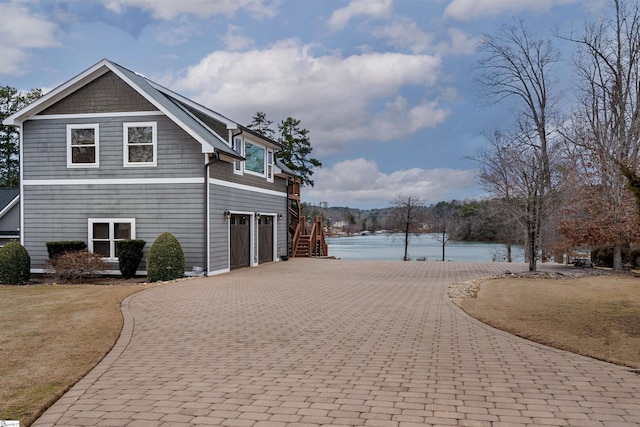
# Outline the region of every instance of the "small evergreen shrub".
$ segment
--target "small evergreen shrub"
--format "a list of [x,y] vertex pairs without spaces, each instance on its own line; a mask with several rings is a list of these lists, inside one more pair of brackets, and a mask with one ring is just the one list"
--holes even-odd
[[185,264],[184,252],[178,240],[170,233],[164,231],[154,242],[147,253],[146,266],[147,274],[149,282],[173,280],[184,276]]
[[47,242],[46,245],[48,253],[49,259],[54,259],[59,256],[66,253],[82,251],[87,249],[87,244],[83,241],[58,241],[54,242]]
[[119,269],[124,279],[129,279],[135,277],[136,271],[143,257],[143,249],[146,243],[144,240],[124,240],[116,242],[116,249],[119,260]]
[[0,284],[6,284],[13,285],[22,284],[28,282],[30,278],[30,272],[31,262],[30,257],[26,249],[18,242],[14,240],[8,243],[0,249]]
[[109,270],[109,264],[98,254],[85,251],[77,251],[62,254],[53,259],[49,260],[48,264],[47,273],[56,279],[63,281],[76,282],[91,278],[102,276],[105,271]]

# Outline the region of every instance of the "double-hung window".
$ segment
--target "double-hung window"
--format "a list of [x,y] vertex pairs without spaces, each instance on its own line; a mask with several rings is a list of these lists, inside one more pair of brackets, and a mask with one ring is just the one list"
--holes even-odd
[[[238,137],[234,137],[236,138],[233,138],[233,150],[239,155],[244,157],[244,146],[242,138]],[[234,164],[234,173],[238,174],[242,174],[243,172],[243,162],[241,161],[235,161]]]
[[266,168],[266,175],[267,179],[269,182],[273,182],[273,170],[274,158],[274,154],[273,150],[269,149],[267,149]]
[[124,145],[124,152],[123,154],[125,167],[140,166],[157,166],[157,131],[155,122],[142,122],[138,123],[123,123]]
[[266,149],[262,146],[246,141],[245,142],[245,172],[261,176],[265,176],[265,159]]
[[124,240],[135,239],[135,218],[90,218],[88,221],[89,251],[96,253],[106,258],[114,259],[118,257],[116,242],[120,240]]
[[67,126],[67,167],[72,168],[76,168],[99,167],[99,124],[73,124]]

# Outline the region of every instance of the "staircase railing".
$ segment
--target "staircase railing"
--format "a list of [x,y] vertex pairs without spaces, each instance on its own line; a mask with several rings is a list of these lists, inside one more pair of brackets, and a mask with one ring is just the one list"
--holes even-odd
[[306,218],[303,216],[299,218],[294,235],[292,240],[291,249],[291,256],[294,258],[300,241],[301,236],[306,234]]
[[306,218],[301,216],[295,231],[291,245],[291,249],[290,256],[293,257],[299,256],[310,257],[328,256],[328,247],[325,239],[321,216],[316,216],[310,231],[307,230]]
[[310,242],[307,256],[326,256],[328,251],[327,250],[327,245],[324,238],[324,233],[322,223],[322,216],[315,216],[314,221],[310,235]]

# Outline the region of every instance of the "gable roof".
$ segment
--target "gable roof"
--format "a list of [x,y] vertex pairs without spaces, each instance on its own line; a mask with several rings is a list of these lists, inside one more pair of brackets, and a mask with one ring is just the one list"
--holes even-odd
[[[44,95],[24,108],[7,117],[2,124],[18,126],[25,120],[39,113],[100,76],[110,71],[114,73],[201,144],[203,153],[219,153],[236,159],[245,160],[237,153],[228,145],[227,140],[197,118],[186,106],[186,101],[195,106],[204,114],[224,123],[228,129],[239,129],[243,127],[237,123],[155,83],[143,76],[106,59],[105,58],[88,69]],[[266,138],[267,142],[278,144]]]
[[18,188],[0,188],[0,218],[4,216],[12,207],[16,205],[19,200],[19,195],[20,193]]

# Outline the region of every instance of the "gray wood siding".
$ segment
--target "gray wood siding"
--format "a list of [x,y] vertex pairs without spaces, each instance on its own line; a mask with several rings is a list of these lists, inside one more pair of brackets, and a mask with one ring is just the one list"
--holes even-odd
[[[201,152],[201,145],[163,114],[157,116],[143,116],[96,118],[37,120],[25,121],[24,126],[23,153],[23,167],[24,179],[38,179],[147,178],[203,177],[204,156]],[[123,167],[123,124],[132,122],[157,122],[157,167]],[[67,168],[67,124],[92,124],[99,123],[99,168]]]
[[[88,243],[88,218],[136,218],[136,238],[147,241],[144,251],[145,255],[158,235],[164,231],[169,231],[179,240],[185,253],[187,272],[194,265],[201,266],[203,262],[204,234],[203,210],[204,184],[164,184],[162,185],[123,185],[115,186],[93,185],[53,186],[25,186],[24,191],[24,244],[31,256],[32,268],[43,268],[48,257],[45,245],[47,241],[72,240],[82,240]],[[145,269],[144,260],[139,269]]]
[[287,191],[287,180],[279,177],[274,177],[274,182],[272,183],[268,182],[265,177],[260,177],[246,173],[242,175],[236,174],[234,172],[234,167],[233,163],[222,162],[218,162],[211,168],[210,175],[213,178],[219,179],[235,183],[247,185],[270,190],[285,192]]
[[[224,211],[231,211],[254,212],[283,214],[284,220],[275,220],[277,228],[277,235],[276,256],[286,254],[287,235],[286,218],[287,200],[286,196],[277,196],[260,193],[253,191],[242,190],[220,186],[210,185],[211,208],[210,212],[211,222],[211,271],[223,270],[229,267],[228,252],[228,221],[224,216]],[[256,243],[257,228],[254,220],[252,227],[252,234]],[[254,253],[257,257],[257,248],[254,243]]]
[[20,204],[18,203],[14,206],[0,218],[0,232],[4,232],[9,231],[16,233],[18,233],[20,225]]
[[101,113],[127,111],[153,111],[158,109],[130,86],[123,81],[114,73],[109,71],[46,109],[40,113],[45,115],[58,114]]

